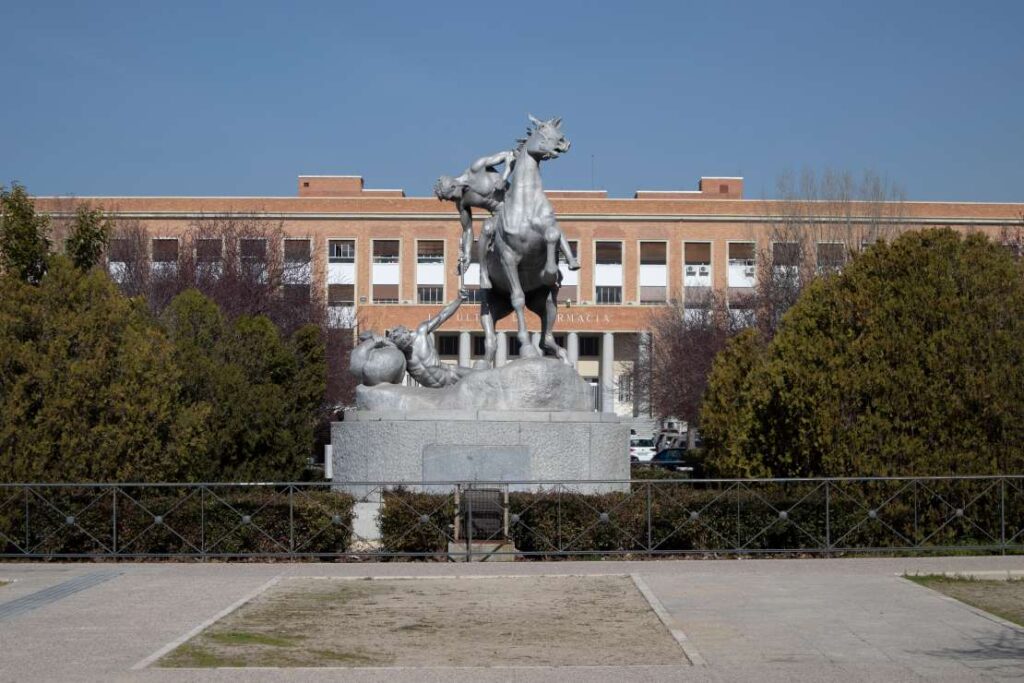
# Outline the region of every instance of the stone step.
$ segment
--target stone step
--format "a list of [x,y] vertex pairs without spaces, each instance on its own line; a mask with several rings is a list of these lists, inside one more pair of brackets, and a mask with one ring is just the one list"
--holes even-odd
[[503,541],[474,541],[470,545],[468,554],[466,541],[448,542],[448,556],[450,561],[459,562],[466,562],[469,555],[469,561],[476,562],[487,561],[491,562],[504,561],[515,561],[517,557],[515,547],[512,543]]

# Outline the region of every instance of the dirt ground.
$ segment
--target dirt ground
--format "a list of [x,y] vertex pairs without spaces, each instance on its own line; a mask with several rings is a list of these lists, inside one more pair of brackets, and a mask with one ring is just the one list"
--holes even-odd
[[359,580],[331,579],[291,579],[281,582],[161,659],[158,667],[263,666],[330,666],[339,667],[412,666],[576,665],[676,664],[687,661],[682,651],[628,576],[538,577]]
[[1017,624],[1024,626],[1024,579],[1001,580],[982,580],[970,578],[955,578],[940,576],[908,577],[920,584],[938,591],[948,596]]

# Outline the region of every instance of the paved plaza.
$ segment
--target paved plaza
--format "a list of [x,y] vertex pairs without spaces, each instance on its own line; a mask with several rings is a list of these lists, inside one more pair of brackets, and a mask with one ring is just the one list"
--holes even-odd
[[[1024,572],[1024,557],[959,557],[955,558],[671,561],[619,562],[529,562],[484,564],[394,563],[354,564],[300,563],[34,563],[0,563],[0,600],[0,681],[388,681],[624,681],[825,681],[829,680],[954,681],[1024,678],[1024,630],[903,579],[902,573]],[[147,665],[157,657],[275,581],[296,577],[450,577],[455,576],[630,575],[681,647],[676,664],[608,666],[488,666],[486,654],[480,656],[480,666],[293,669],[161,669]],[[572,619],[564,625],[576,636],[589,625]]]

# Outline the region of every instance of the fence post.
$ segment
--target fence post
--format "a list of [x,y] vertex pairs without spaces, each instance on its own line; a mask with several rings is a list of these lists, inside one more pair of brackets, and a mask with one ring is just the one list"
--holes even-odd
[[294,512],[294,484],[289,484],[288,488],[289,504],[289,551],[290,555],[294,555],[295,549],[295,535]]
[[1005,556],[1006,552],[1006,538],[1005,515],[1005,486],[1006,482],[1005,477],[1000,477],[1000,536],[1001,554]]
[[206,492],[206,487],[204,486],[200,488],[201,514],[201,525],[200,529],[201,535],[201,542],[200,547],[201,553],[201,557],[205,562],[206,556],[205,514]]
[[830,491],[831,481],[826,479],[825,484],[825,503],[826,507],[825,532],[825,539],[826,543],[825,556],[828,557],[831,555],[831,520],[830,516],[831,512],[830,505]]
[[507,483],[503,488],[503,516],[502,527],[503,541],[508,540],[511,536],[509,529],[509,486]]
[[467,554],[467,563],[472,562],[472,543],[473,527],[472,506],[473,496],[468,494],[465,498],[467,511],[466,522]]
[[915,549],[920,546],[919,519],[919,509],[918,496],[920,480],[916,479],[913,481],[914,497],[914,536],[913,540]]
[[741,532],[741,513],[740,515],[741,498],[738,491],[742,488],[742,484],[737,484],[736,489],[737,492],[736,497],[736,548],[738,552],[742,545]]
[[647,548],[649,557],[653,554],[652,541],[652,483],[649,479],[646,483],[646,505],[647,539]]
[[26,486],[24,490],[25,492],[25,543],[24,548],[26,554],[30,554],[30,542],[31,538],[30,533],[30,487]]
[[558,493],[557,502],[556,533],[557,533],[558,547],[559,551],[564,551],[562,536],[562,492],[565,485],[560,483],[556,485]]
[[112,504],[112,541],[113,553],[115,556],[118,552],[117,545],[118,541],[117,528],[117,513],[118,509],[117,505],[118,499],[117,497],[118,487],[112,487],[112,495],[113,499]]

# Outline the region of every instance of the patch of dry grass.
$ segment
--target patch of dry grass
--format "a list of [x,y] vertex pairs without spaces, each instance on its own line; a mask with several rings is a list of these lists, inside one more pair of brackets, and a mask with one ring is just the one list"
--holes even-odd
[[939,575],[906,576],[914,582],[1024,627],[1024,579],[994,580],[965,577],[951,577]]
[[333,667],[546,665],[679,664],[687,659],[628,576],[398,579],[384,580],[286,579],[161,659],[158,667],[312,666]]

